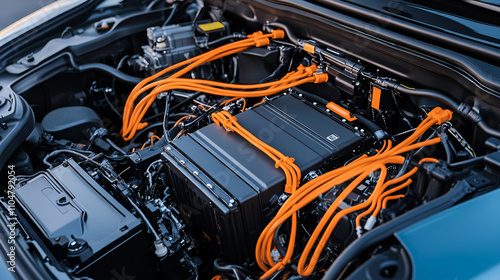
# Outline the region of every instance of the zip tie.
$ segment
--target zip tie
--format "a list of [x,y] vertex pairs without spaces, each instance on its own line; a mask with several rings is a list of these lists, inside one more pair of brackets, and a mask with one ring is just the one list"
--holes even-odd
[[275,168],[279,168],[283,163],[285,164],[289,164],[293,163],[295,159],[292,157],[284,156],[286,157],[282,158],[276,162],[275,167]]

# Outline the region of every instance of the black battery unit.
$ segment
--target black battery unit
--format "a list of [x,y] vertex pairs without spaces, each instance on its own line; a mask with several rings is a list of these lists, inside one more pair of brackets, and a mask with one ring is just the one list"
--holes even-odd
[[146,249],[152,242],[148,235],[143,229],[143,223],[131,213],[107,192],[73,160],[69,159],[55,168],[39,173],[28,181],[20,182],[17,186],[15,191],[17,203],[16,208],[22,226],[46,252],[52,264],[62,271],[66,271],[78,277],[90,277],[94,279],[111,279],[122,273],[125,266],[127,275],[146,277],[140,279],[152,279],[155,263]]
[[[260,233],[271,218],[277,195],[284,193],[285,176],[282,170],[275,167],[275,162],[262,152],[236,133],[228,132],[216,124],[212,124],[193,133],[175,140],[165,147],[163,156],[175,197],[186,220],[211,246],[220,255],[228,261],[242,263],[253,258],[254,247]],[[346,123],[291,95],[283,95],[237,115],[237,122],[258,138],[278,150],[286,156],[293,157],[303,176],[308,172],[319,167],[324,163],[349,153],[365,139]]]

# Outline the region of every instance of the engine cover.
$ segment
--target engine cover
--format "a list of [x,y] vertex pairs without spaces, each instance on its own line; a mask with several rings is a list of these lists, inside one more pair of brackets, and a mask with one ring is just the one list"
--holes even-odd
[[[225,259],[242,263],[253,255],[254,247],[260,233],[273,214],[277,195],[283,193],[285,176],[282,170],[276,168],[273,160],[236,133],[228,132],[214,123],[195,132],[171,142],[162,155],[168,169],[169,179],[180,208],[188,222]],[[263,141],[287,156],[295,158],[295,163],[304,175],[311,170],[320,168],[322,164],[351,152],[352,148],[357,147],[363,139],[354,129],[334,116],[322,111],[291,95],[285,95],[274,99],[236,116],[239,124]]]

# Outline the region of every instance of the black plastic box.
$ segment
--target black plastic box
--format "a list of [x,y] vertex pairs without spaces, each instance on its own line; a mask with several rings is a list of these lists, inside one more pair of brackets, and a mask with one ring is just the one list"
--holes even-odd
[[[62,164],[50,170],[38,174],[28,181],[18,184],[15,191],[17,201],[16,208],[20,217],[21,224],[48,254],[52,264],[59,269],[71,272],[76,276],[87,276],[96,279],[110,279],[119,275],[125,266],[128,275],[152,277],[149,269],[144,268],[155,264],[149,258],[147,246],[151,244],[140,220],[133,215],[100,186],[73,160],[69,159]],[[85,243],[89,246],[81,247],[80,251],[68,249],[73,240],[79,240],[80,245]]]
[[[228,261],[242,263],[248,259],[253,259],[254,248],[259,235],[272,214],[271,198],[284,192],[285,175],[282,170],[275,168],[274,161],[234,132],[228,132],[214,123],[193,133],[171,142],[162,155],[168,169],[170,183],[174,189],[174,194],[187,221],[216,251]],[[355,147],[363,140],[351,127],[323,113],[291,95],[282,96],[236,116],[239,123],[251,133],[289,157],[293,157],[303,176],[323,163],[341,156]]]

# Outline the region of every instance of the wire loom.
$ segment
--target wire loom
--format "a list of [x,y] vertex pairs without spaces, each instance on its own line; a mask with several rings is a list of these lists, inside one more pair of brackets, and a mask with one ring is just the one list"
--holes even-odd
[[[361,218],[372,213],[364,228],[370,230],[381,207],[385,208],[388,200],[399,199],[405,195],[390,195],[406,187],[412,183],[411,177],[419,170],[417,166],[400,177],[387,181],[387,164],[404,164],[404,158],[400,154],[425,146],[440,143],[439,137],[419,143],[411,144],[415,141],[433,125],[440,124],[451,119],[452,115],[451,111],[437,107],[430,112],[425,120],[421,123],[413,134],[394,148],[390,140],[385,142],[383,147],[376,155],[369,157],[365,155],[344,167],[329,172],[307,183],[298,190],[301,174],[299,168],[293,163],[294,159],[286,156],[257,138],[245,129],[237,122],[237,118],[225,111],[216,112],[211,115],[214,122],[223,127],[229,132],[235,132],[266,154],[276,162],[275,167],[283,170],[286,176],[285,191],[291,195],[259,237],[256,248],[256,258],[259,265],[265,272],[260,279],[264,279],[281,269],[291,261],[297,232],[297,211],[315,199],[322,193],[334,186],[355,178],[336,199],[329,208],[314,231],[300,257],[297,270],[303,276],[311,274],[327,241],[330,237],[336,225],[344,215],[368,208],[357,216],[356,221],[358,236],[362,233]],[[342,201],[368,176],[379,169],[380,176],[372,194],[366,201],[338,212],[330,222],[332,216]],[[271,252],[274,248],[273,237],[280,225],[291,217],[292,223],[288,247],[285,255],[278,264],[274,262]],[[317,245],[307,267],[306,262],[315,245]],[[438,160],[431,158],[423,158],[420,163],[430,161],[435,162]],[[392,185],[398,185],[390,190],[384,191]],[[316,242],[323,231],[321,238],[317,244]]]
[[[440,137],[417,143],[413,143],[434,124],[439,125],[451,119],[452,115],[451,111],[436,107],[429,113],[427,117],[417,128],[415,132],[397,146],[393,147],[391,142],[387,141],[382,149],[374,156],[365,155],[347,165],[324,174],[310,181],[298,188],[293,187],[291,194],[275,216],[262,232],[257,242],[255,253],[257,264],[265,272],[260,279],[267,278],[290,263],[293,255],[297,230],[297,211],[314,200],[333,186],[352,180],[327,210],[308,241],[300,256],[296,271],[301,275],[306,276],[312,273],[323,249],[340,219],[347,214],[370,207],[356,218],[356,223],[359,233],[361,224],[361,218],[373,212],[373,216],[377,215],[388,199],[396,199],[389,195],[411,184],[411,176],[417,172],[418,166],[398,178],[386,181],[387,177],[387,164],[396,164],[400,165],[404,163],[404,158],[402,154],[418,148],[439,143]],[[379,179],[371,196],[364,202],[341,211],[333,216],[340,204],[367,176],[380,169]],[[281,256],[281,260],[275,263],[271,254],[275,245],[272,240],[276,230],[291,217],[292,220],[290,234],[285,256]],[[236,125],[236,120],[224,113],[220,113],[212,117],[216,117],[221,125],[232,130]],[[404,182],[393,189],[384,192],[388,187]],[[420,161],[436,161],[427,158]],[[221,119],[223,114],[226,119]],[[310,256],[313,249],[314,253]]]
[[[246,39],[231,43],[195,57],[173,65],[142,81],[133,89],[126,102],[123,114],[122,138],[127,141],[132,139],[137,131],[146,127],[148,123],[140,123],[148,109],[160,93],[176,89],[198,91],[221,96],[230,96],[242,98],[249,97],[261,97],[271,95],[292,87],[307,83],[322,83],[328,81],[328,74],[324,73],[315,73],[319,69],[314,65],[307,67],[299,66],[297,70],[287,74],[281,80],[267,83],[247,85],[232,84],[206,80],[180,78],[193,69],[205,63],[230,55],[237,53],[252,47],[259,47],[268,45],[271,39],[279,39],[284,37],[284,32],[281,30],[274,30],[270,33],[265,35],[261,32],[255,32]],[[154,82],[154,80],[182,66],[186,66],[165,79]],[[152,90],[143,98],[134,106],[135,102],[141,95],[150,90]]]

